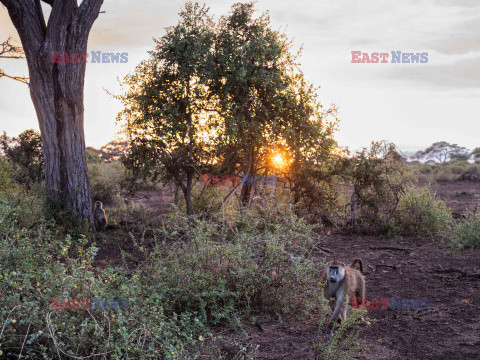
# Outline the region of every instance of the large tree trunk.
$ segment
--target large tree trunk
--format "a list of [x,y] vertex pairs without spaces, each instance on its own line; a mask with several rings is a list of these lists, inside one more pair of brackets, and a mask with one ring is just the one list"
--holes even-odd
[[84,118],[83,95],[86,64],[79,61],[75,63],[53,63],[52,58],[52,51],[66,53],[70,56],[74,53],[86,53],[89,31],[99,13],[103,0],[83,0],[79,7],[76,0],[42,0],[53,6],[47,25],[44,18],[39,0],[0,0],[7,7],[10,17],[20,36],[28,64],[30,79],[30,92],[36,111],[41,132],[44,155],[45,175],[48,196],[57,203],[64,205],[75,214],[91,221],[92,213],[92,197],[86,162],[84,132],[83,124]]

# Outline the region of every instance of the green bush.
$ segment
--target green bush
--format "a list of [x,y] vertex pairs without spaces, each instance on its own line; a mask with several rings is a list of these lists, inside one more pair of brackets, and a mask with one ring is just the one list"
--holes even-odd
[[[148,229],[151,237],[130,235],[136,251],[143,259],[142,264],[136,268],[127,267],[126,262],[130,255],[122,252],[124,267],[93,267],[96,248],[90,235],[80,229],[67,234],[56,224],[44,221],[39,215],[36,223],[26,230],[18,221],[22,202],[0,199],[0,322],[2,326],[0,337],[0,357],[17,358],[22,348],[22,357],[35,359],[74,356],[81,358],[99,354],[111,359],[133,358],[138,359],[198,359],[199,351],[210,352],[204,345],[210,342],[213,346],[221,340],[211,334],[210,327],[217,324],[239,325],[243,315],[266,312],[279,315],[293,311],[305,316],[319,300],[318,269],[310,255],[318,242],[314,229],[295,215],[291,206],[270,202],[242,212],[213,216],[208,219],[188,218],[178,211],[157,219],[157,224]],[[127,298],[130,302],[126,309],[109,310],[91,309],[51,309],[53,297],[68,299],[115,298]]]
[[125,173],[123,165],[119,162],[109,162],[111,163],[102,162],[100,163],[89,163],[88,167],[93,196],[95,201],[99,200],[106,203],[110,203],[114,199],[115,195],[121,192],[125,178]]
[[480,244],[480,215],[472,212],[467,212],[465,219],[462,220],[455,223],[452,229],[451,233],[449,237],[450,241],[450,245],[454,248],[459,249],[468,248],[472,249]]
[[441,236],[447,231],[452,221],[452,216],[450,211],[442,200],[438,199],[434,193],[427,187],[425,188],[409,188],[406,193],[400,200],[395,218],[394,217],[396,226],[403,235],[422,236]]
[[0,193],[10,191],[14,188],[16,187],[16,185],[14,179],[14,172],[13,168],[9,162],[3,157],[0,157]]
[[[0,262],[2,270],[0,276],[0,322],[3,326],[0,335],[0,358],[18,357],[22,348],[22,357],[36,359],[57,357],[59,353],[81,357],[105,353],[109,359],[133,358],[138,359],[160,358],[165,359],[189,359],[200,336],[207,336],[205,325],[197,315],[186,312],[178,315],[171,310],[171,304],[159,302],[157,294],[158,287],[144,285],[157,283],[155,278],[141,279],[140,273],[128,274],[125,270],[117,268],[106,268],[101,272],[95,271],[92,265],[97,248],[89,245],[88,237],[84,235],[58,237],[56,231],[41,223],[32,230],[22,229],[17,222],[18,210],[15,203],[1,199],[0,204]],[[51,309],[53,296],[66,299],[117,298],[129,298],[128,309],[107,310],[94,309]]]
[[6,157],[10,162],[14,169],[14,177],[17,182],[29,186],[32,184],[42,181],[44,177],[43,154],[40,132],[31,129],[23,131],[17,138],[8,138],[5,132],[0,138],[0,145]]
[[[177,212],[164,220],[156,231],[161,239],[178,244],[173,249],[158,248],[163,255],[154,257],[154,263],[148,270],[154,272],[167,302],[176,304],[178,310],[198,313],[211,324],[228,321],[238,322],[239,316],[255,312],[267,311],[274,313],[283,313],[289,311],[292,303],[301,304],[301,296],[293,285],[302,287],[309,296],[316,296],[318,269],[309,255],[318,241],[312,226],[308,225],[294,214],[291,206],[267,202],[264,206],[246,210],[228,218],[220,214],[204,219],[197,217],[189,220],[182,212]],[[299,305],[299,310],[304,312],[303,305]]]
[[418,166],[418,170],[420,174],[430,174],[434,171],[434,167],[432,165],[428,164],[421,164],[419,165]]

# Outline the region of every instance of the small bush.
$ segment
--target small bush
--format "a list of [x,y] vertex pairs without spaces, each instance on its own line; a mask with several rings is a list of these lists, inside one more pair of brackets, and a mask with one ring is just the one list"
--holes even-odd
[[40,133],[36,130],[30,129],[23,132],[16,138],[8,138],[5,132],[0,138],[0,146],[5,154],[5,156],[11,163],[14,169],[14,177],[17,182],[29,186],[40,181],[44,178],[43,153]]
[[434,167],[432,165],[428,164],[422,164],[418,165],[418,170],[420,174],[429,174],[433,173],[434,169]]
[[459,249],[468,248],[472,249],[480,244],[480,214],[476,214],[468,211],[464,220],[455,223],[449,236],[450,240],[450,245],[454,248]]
[[[352,313],[345,319],[335,331],[331,339],[326,342],[317,341],[314,345],[314,354],[313,358],[316,360],[336,360],[340,359],[345,360],[351,360],[356,359],[362,347],[359,337],[359,326],[363,320],[362,317],[366,315],[367,311],[364,309],[354,309]],[[324,320],[320,327],[322,328],[326,326],[326,321]]]
[[9,191],[8,192],[12,191],[12,189],[16,187],[14,179],[14,172],[13,168],[9,162],[4,158],[0,156],[0,193]]
[[98,200],[107,203],[112,202],[116,194],[121,192],[125,177],[124,166],[119,162],[112,162],[108,163],[104,162],[102,163],[89,163],[88,165],[90,180],[94,201]]
[[436,197],[428,187],[424,188],[410,188],[400,200],[397,213],[395,216],[395,223],[400,232],[404,235],[421,236],[439,236],[443,235],[450,225],[452,221],[452,217],[451,213],[444,202]]

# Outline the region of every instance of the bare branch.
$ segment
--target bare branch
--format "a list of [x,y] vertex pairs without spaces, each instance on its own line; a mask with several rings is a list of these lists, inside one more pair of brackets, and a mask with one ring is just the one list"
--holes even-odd
[[[4,42],[0,44],[0,58],[21,59],[25,58],[25,54],[22,47],[21,46],[17,46],[13,44],[14,40],[13,37],[9,36],[9,38]],[[8,55],[3,55],[6,54]]]
[[29,85],[29,78],[27,77],[11,76],[5,73],[3,69],[0,69],[0,78],[3,77],[5,77],[18,81],[27,85]]
[[[25,59],[25,54],[22,47],[14,45],[14,39],[10,36],[7,41],[0,44],[0,58],[5,59]],[[0,77],[6,77],[23,83],[29,85],[28,77],[20,76],[13,76],[6,74],[4,70],[0,68]]]

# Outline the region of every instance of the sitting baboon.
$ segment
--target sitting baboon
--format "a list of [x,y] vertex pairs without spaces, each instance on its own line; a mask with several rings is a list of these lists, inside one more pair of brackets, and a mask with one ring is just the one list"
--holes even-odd
[[107,218],[104,211],[102,202],[98,201],[97,201],[94,208],[93,212],[94,226],[96,231],[105,231],[107,224]]

